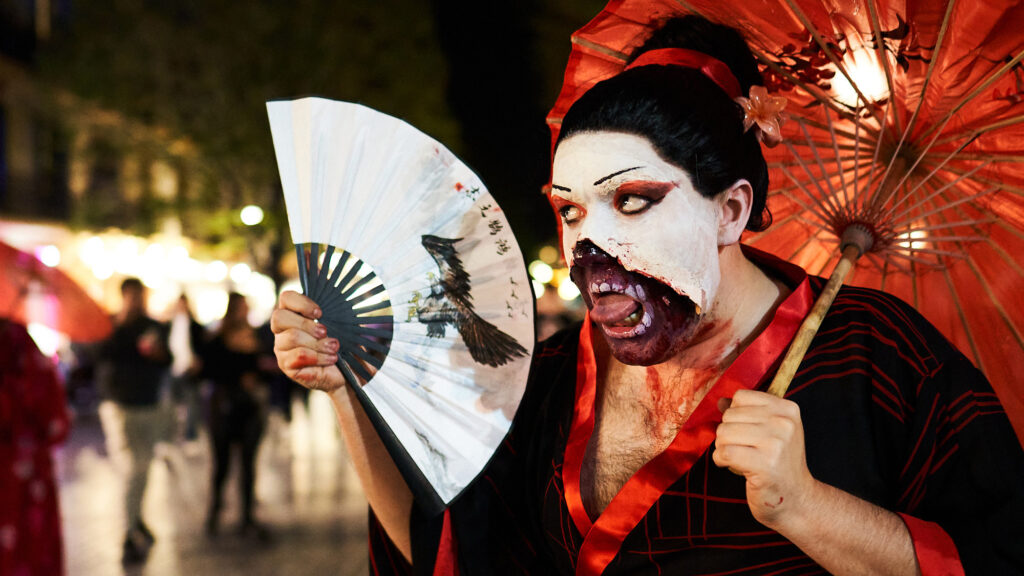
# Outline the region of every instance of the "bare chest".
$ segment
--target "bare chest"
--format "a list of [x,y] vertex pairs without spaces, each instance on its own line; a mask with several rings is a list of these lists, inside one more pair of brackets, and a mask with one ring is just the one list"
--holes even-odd
[[594,430],[587,447],[581,472],[581,495],[586,509],[591,518],[596,518],[636,472],[668,447],[713,383],[711,374],[698,379],[679,379],[664,381],[650,368],[645,378],[614,389],[609,386],[599,398]]

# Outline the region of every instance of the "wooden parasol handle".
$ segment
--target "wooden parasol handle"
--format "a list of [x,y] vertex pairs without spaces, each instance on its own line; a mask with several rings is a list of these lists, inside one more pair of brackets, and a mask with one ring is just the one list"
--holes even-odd
[[844,245],[842,256],[833,271],[825,287],[809,313],[804,319],[781,364],[767,392],[780,398],[784,396],[804,356],[847,275],[863,252],[860,246],[854,243]]

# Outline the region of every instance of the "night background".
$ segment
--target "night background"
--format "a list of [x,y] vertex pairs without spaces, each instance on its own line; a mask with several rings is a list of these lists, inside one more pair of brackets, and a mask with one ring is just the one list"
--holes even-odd
[[[574,287],[559,264],[554,219],[541,190],[548,178],[550,137],[544,119],[557,94],[570,48],[569,35],[601,10],[603,0],[485,2],[426,0],[296,0],[289,2],[219,0],[76,2],[69,0],[0,0],[0,239],[70,277],[108,314],[121,308],[120,282],[138,276],[148,289],[150,315],[167,322],[180,295],[188,295],[196,320],[212,331],[224,315],[229,289],[248,298],[250,324],[264,327],[280,288],[296,289],[297,272],[266,111],[265,101],[312,95],[361,103],[406,121],[448,147],[479,175],[505,212],[543,296],[537,300],[538,333],[553,330],[568,317],[578,293],[555,292],[558,286]],[[124,493],[116,453],[110,451],[94,371],[94,349],[40,324],[27,326],[37,346],[58,365],[72,418],[71,433],[62,443],[39,449],[46,463],[52,453],[67,574],[367,574],[367,508],[326,395],[307,393],[285,379],[283,397],[272,398],[257,465],[257,514],[274,536],[270,542],[255,542],[229,532],[216,540],[204,534],[212,459],[202,426],[199,438],[158,443],[142,510],[157,540],[144,563],[126,567]],[[234,478],[228,479],[225,525],[232,523],[239,507]],[[263,210],[258,219],[245,217],[254,206]]]
[[[255,266],[281,281],[273,262],[291,251],[290,241],[282,243],[283,209],[264,101],[311,95],[362,103],[407,121],[443,143],[478,173],[507,213],[527,259],[535,258],[541,245],[555,243],[553,219],[540,191],[549,174],[549,136],[543,118],[556,97],[569,49],[569,34],[598,12],[604,2],[587,0],[569,2],[369,1],[327,2],[319,0],[232,2],[225,0],[93,2],[4,0],[0,4],[0,46],[10,63],[30,78],[35,156],[33,170],[6,166],[0,176],[0,207],[6,217],[65,222],[75,229],[125,228],[143,236],[157,231],[165,216],[179,216],[183,233],[220,257],[248,249]],[[177,193],[167,194],[134,184],[128,193],[118,159],[130,153],[143,165],[164,162],[176,173]],[[248,202],[261,206],[268,213],[259,233],[268,243],[261,252],[248,247],[253,230],[238,230],[232,215]],[[84,170],[70,161],[82,126],[88,126]],[[39,10],[51,14],[49,25],[39,26]]]

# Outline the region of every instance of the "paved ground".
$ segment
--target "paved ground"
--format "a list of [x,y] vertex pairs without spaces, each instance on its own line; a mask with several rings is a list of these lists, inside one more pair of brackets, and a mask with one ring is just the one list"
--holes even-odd
[[79,415],[68,442],[56,453],[68,575],[75,576],[134,574],[157,576],[367,574],[366,503],[337,434],[332,412],[325,396],[314,393],[307,413],[297,404],[291,425],[274,416],[260,450],[256,490],[258,518],[273,532],[268,545],[232,533],[237,512],[236,479],[231,478],[227,487],[222,535],[210,540],[203,532],[210,472],[210,453],[205,437],[190,445],[166,445],[152,466],[142,512],[157,539],[145,564],[125,569],[120,562],[125,523],[121,480],[105,450],[99,422],[94,415]]

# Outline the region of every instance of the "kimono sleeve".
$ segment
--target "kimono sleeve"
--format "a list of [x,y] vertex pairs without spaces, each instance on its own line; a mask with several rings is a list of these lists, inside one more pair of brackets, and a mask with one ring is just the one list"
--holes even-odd
[[906,477],[916,478],[905,489],[906,513],[901,514],[911,533],[923,575],[955,573],[957,555],[965,574],[1024,574],[1024,472],[1024,452],[998,399],[983,375],[955,350],[951,350],[949,357],[921,390],[916,407],[915,433],[918,439],[915,456],[908,465],[919,469]]

